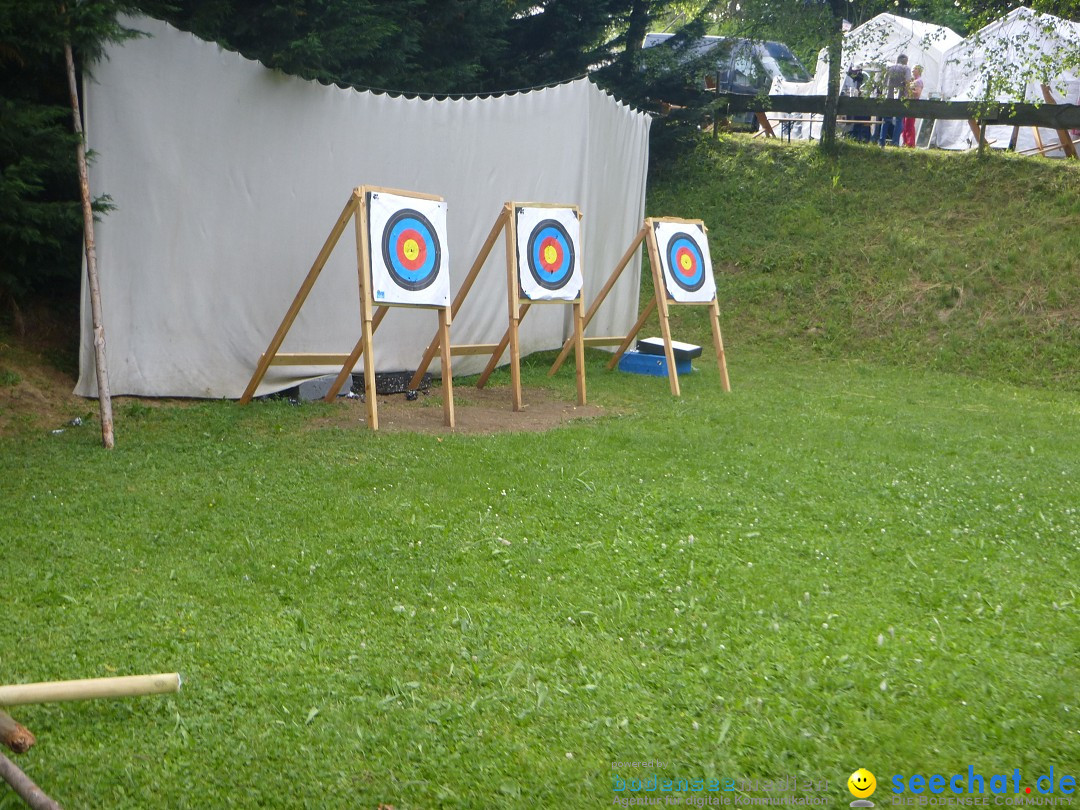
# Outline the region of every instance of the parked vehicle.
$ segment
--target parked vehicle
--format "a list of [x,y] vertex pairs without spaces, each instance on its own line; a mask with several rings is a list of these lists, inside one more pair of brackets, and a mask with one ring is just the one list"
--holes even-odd
[[[700,80],[707,89],[722,92],[754,95],[768,92],[774,78],[779,77],[792,82],[809,82],[810,75],[785,43],[732,37],[706,36],[688,43],[678,62],[686,65],[700,75]],[[663,47],[676,35],[665,33],[648,33],[643,44],[644,48]]]

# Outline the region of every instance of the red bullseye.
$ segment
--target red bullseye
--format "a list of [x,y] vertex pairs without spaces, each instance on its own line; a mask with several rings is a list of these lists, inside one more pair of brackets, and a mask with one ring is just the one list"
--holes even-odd
[[540,263],[543,270],[548,273],[556,273],[560,268],[563,261],[563,254],[561,246],[556,238],[550,236],[542,240],[539,252]]
[[424,240],[415,229],[407,228],[398,236],[396,247],[397,257],[403,266],[411,271],[415,271],[422,267],[426,259],[427,253]]
[[696,260],[692,252],[688,249],[684,247],[679,249],[676,253],[676,259],[677,269],[679,273],[688,278],[692,277],[697,273]]

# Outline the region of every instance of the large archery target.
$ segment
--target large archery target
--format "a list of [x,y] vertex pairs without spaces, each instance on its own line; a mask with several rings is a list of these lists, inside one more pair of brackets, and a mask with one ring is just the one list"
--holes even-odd
[[711,302],[716,296],[716,291],[707,237],[701,224],[692,222],[674,222],[666,221],[653,224],[664,282],[668,296],[678,302]]
[[401,304],[419,306],[447,306],[449,301],[449,277],[446,232],[446,205],[444,201],[423,199],[383,192],[368,192],[369,244],[372,290],[374,304]]
[[517,265],[519,285],[522,295],[531,300],[573,300],[577,298],[583,285],[580,244],[580,223],[575,208],[522,207],[515,209],[515,229],[517,249]]

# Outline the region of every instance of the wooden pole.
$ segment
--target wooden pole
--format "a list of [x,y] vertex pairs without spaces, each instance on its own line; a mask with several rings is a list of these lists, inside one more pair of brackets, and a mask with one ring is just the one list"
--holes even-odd
[[[643,226],[638,232],[600,291],[592,302],[583,319],[582,326],[583,330],[587,327],[610,291],[628,265],[648,231],[648,226]],[[570,337],[565,341],[561,351],[548,373],[549,378],[556,373],[567,357],[574,344],[574,338]]]
[[93,216],[89,187],[87,164],[73,55],[70,43],[65,42],[65,57],[74,129],[77,136],[76,150],[84,225],[84,240],[94,339],[96,373],[103,446],[111,450],[115,444],[111,398],[106,357],[105,332],[103,324],[99,282],[97,271]]
[[33,734],[23,726],[15,721],[10,715],[0,709],[0,742],[14,752],[18,754],[24,753],[35,744],[36,740]]
[[0,775],[15,791],[32,810],[60,810],[60,806],[48,796],[8,758],[0,753]]
[[350,218],[354,216],[360,197],[359,189],[355,188],[320,251],[271,341],[261,358],[239,402],[241,404],[248,404],[254,396],[259,384],[265,375],[291,327],[348,223]]
[[37,703],[103,698],[128,697],[177,692],[182,684],[178,673],[160,673],[156,674],[100,678],[0,686],[0,705],[8,706]]

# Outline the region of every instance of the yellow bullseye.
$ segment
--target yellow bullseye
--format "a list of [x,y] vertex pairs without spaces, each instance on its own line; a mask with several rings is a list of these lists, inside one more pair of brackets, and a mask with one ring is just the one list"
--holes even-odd
[[692,269],[693,261],[691,257],[687,254],[684,254],[679,260],[681,267],[684,271],[688,271]]
[[543,254],[544,258],[544,263],[547,265],[554,265],[558,259],[558,252],[554,246],[549,245],[544,248]]
[[417,241],[413,239],[407,239],[402,246],[402,251],[407,260],[412,261],[416,260],[420,253],[420,247]]

